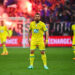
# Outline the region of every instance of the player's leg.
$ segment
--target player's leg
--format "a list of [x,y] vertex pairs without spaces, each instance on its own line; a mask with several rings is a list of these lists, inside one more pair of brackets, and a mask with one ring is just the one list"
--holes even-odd
[[72,45],[73,52],[74,56],[73,60],[75,60],[75,45]]
[[47,59],[45,51],[45,46],[44,42],[41,42],[39,46],[40,52],[41,52],[41,56],[44,66],[45,69],[48,69],[47,64]]
[[32,69],[33,68],[34,60],[34,50],[31,50],[30,53],[30,66],[27,68]]
[[44,66],[45,69],[48,69],[47,65],[47,61],[46,54],[44,50],[41,51],[41,56]]
[[[2,51],[1,55],[5,55],[5,50],[3,49],[3,53]],[[1,38],[1,43],[3,48],[3,39],[3,38]]]
[[8,52],[6,46],[6,38],[3,38],[1,42],[3,47],[3,51],[1,55],[8,55]]
[[3,44],[3,51],[5,51],[5,55],[8,55],[8,51],[6,47],[6,43],[4,41]]
[[75,39],[73,37],[72,46],[74,56],[73,60],[75,60]]
[[33,68],[34,60],[35,56],[34,58],[34,51],[36,48],[35,42],[31,41],[30,52],[30,66],[27,68],[32,69]]

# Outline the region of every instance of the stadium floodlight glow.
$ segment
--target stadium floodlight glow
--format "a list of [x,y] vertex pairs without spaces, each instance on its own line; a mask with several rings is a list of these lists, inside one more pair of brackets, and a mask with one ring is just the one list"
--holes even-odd
[[4,18],[0,17],[0,20],[22,20],[23,22],[23,48],[25,48],[25,23],[26,19],[23,17],[10,17]]

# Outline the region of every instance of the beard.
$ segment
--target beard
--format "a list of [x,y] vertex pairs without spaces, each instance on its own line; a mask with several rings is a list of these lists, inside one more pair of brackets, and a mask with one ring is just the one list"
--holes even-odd
[[37,22],[35,23],[39,23],[40,20],[34,20]]

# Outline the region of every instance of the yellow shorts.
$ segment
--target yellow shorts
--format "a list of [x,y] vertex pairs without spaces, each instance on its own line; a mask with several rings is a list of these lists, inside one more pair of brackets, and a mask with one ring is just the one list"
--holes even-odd
[[31,41],[30,50],[35,50],[38,46],[39,50],[45,50],[45,46],[44,41],[38,41],[40,42],[36,41],[32,41],[34,40]]
[[6,42],[7,37],[5,36],[0,38],[1,44],[5,42]]

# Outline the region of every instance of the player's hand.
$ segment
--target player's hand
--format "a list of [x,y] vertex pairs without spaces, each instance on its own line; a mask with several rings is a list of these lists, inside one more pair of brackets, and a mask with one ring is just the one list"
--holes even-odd
[[46,47],[48,47],[48,40],[46,40]]
[[9,40],[12,38],[8,36]]

